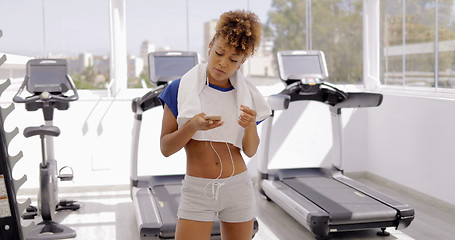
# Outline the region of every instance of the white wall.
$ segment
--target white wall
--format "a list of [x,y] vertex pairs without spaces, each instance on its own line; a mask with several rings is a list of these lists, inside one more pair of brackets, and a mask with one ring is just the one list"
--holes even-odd
[[[328,106],[322,103],[316,102],[301,102],[292,102],[287,110],[283,111],[276,111],[272,128],[271,141],[269,151],[269,168],[288,168],[311,167],[329,167],[333,164],[339,165],[339,155],[335,155],[333,150],[331,118]],[[342,115],[344,146],[343,160],[344,168],[349,171],[353,171],[357,172],[366,170],[367,162],[367,156],[365,144],[367,139],[366,130],[367,125],[365,119],[367,115],[367,110],[363,109],[343,109]]]
[[399,95],[391,93],[384,93],[384,101],[380,108],[368,111],[368,162],[367,171],[443,201],[455,205],[455,189],[453,185],[455,178],[454,170],[455,166],[455,99],[434,97],[418,97],[410,95]]
[[[107,97],[107,91],[96,91],[82,90],[78,101],[70,103],[70,108],[66,111],[55,111],[54,118],[54,124],[61,129],[61,135],[55,139],[55,155],[59,168],[68,165],[74,169],[75,175],[74,182],[59,182],[61,187],[129,184],[130,164],[130,150],[133,116],[131,108],[131,100],[135,97],[143,96],[148,90],[128,90],[121,94],[115,99]],[[5,129],[8,133],[18,126],[20,132],[12,141],[8,150],[10,155],[16,155],[19,151],[23,151],[23,157],[12,170],[14,178],[19,179],[24,174],[28,175],[28,180],[22,188],[39,188],[38,168],[41,158],[40,140],[38,136],[26,138],[22,135],[24,128],[30,126],[38,126],[44,123],[41,110],[34,112],[26,111],[24,105],[15,103],[15,109],[5,121]],[[161,125],[161,116],[160,109],[156,109],[156,113],[144,114],[144,124],[140,152],[139,173],[148,175],[156,172],[170,173],[174,171],[183,173],[185,169],[184,160],[177,163],[163,157],[159,150],[159,137]],[[10,104],[15,91],[13,86],[1,96],[0,106],[5,107]]]

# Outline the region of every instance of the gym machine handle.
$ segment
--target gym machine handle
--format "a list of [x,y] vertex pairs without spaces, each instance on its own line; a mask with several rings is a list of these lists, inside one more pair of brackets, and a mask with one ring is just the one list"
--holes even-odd
[[24,98],[20,96],[22,93],[27,84],[28,84],[29,78],[27,75],[25,79],[22,84],[15,96],[13,97],[13,101],[17,103],[22,103],[43,102],[55,101],[58,102],[66,102],[75,101],[79,99],[79,96],[76,88],[74,84],[69,75],[66,75],[66,79],[69,83],[73,92],[73,95],[69,96],[54,94],[45,91],[40,94],[29,97]]
[[163,84],[153,89],[144,95],[144,96],[133,99],[132,104],[132,111],[135,113],[141,113],[153,108],[161,105],[161,103],[158,97],[161,93],[167,86],[169,84]]
[[267,102],[272,110],[283,110],[288,109],[291,97],[289,96],[291,95],[281,94],[273,94],[275,95],[271,95],[267,98]]

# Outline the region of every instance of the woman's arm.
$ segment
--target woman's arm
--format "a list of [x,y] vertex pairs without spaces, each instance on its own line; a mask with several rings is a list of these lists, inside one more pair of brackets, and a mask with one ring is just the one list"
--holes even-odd
[[160,148],[163,155],[167,157],[175,153],[185,146],[190,140],[195,133],[199,130],[207,130],[215,128],[220,126],[224,123],[221,121],[214,121],[205,119],[205,113],[201,113],[196,115],[189,120],[179,129],[176,119],[166,103],[164,106],[164,112],[162,122],[162,127],[160,143]]
[[260,140],[257,132],[256,121],[256,111],[253,110],[247,107],[242,105],[241,108],[242,113],[238,121],[241,126],[245,128],[244,136],[242,141],[243,151],[248,157],[252,158],[257,151]]

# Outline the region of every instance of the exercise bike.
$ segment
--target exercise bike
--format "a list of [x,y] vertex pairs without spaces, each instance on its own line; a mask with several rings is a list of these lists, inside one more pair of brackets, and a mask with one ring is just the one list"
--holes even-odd
[[[80,206],[72,201],[58,201],[58,178],[62,181],[71,181],[73,178],[73,172],[71,168],[67,166],[63,167],[57,173],[57,163],[54,156],[54,146],[53,137],[59,136],[60,130],[58,127],[53,125],[53,117],[54,109],[65,110],[69,109],[69,102],[77,100],[78,96],[77,90],[71,78],[68,73],[67,61],[63,59],[34,59],[27,62],[25,79],[12,101],[18,103],[25,103],[26,111],[35,111],[42,108],[45,121],[44,125],[24,128],[24,137],[40,136],[41,141],[42,161],[39,166],[40,172],[40,185],[38,197],[38,208],[30,206],[27,211],[23,216],[24,219],[33,219],[39,212],[43,219],[29,234],[27,240],[29,240],[76,238],[76,232],[70,228],[53,221],[56,211],[65,210],[77,210]],[[30,95],[22,97],[25,88]],[[69,96],[65,95],[70,89],[73,95]],[[63,171],[68,172],[67,168],[71,172],[63,174]]]

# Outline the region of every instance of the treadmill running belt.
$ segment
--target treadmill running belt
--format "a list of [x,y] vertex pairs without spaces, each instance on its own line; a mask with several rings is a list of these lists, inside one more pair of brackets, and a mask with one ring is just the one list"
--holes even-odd
[[297,192],[317,205],[325,211],[329,213],[332,224],[341,224],[345,222],[366,222],[382,220],[394,220],[397,214],[395,210],[364,194],[332,178],[320,176],[322,177],[307,177],[284,179],[281,181]]
[[175,224],[177,221],[177,211],[180,200],[181,184],[174,185],[162,185],[153,187],[153,190],[156,202],[159,209],[160,214],[163,225],[161,229],[161,234],[160,232],[161,237],[166,238],[173,237],[175,232]]

